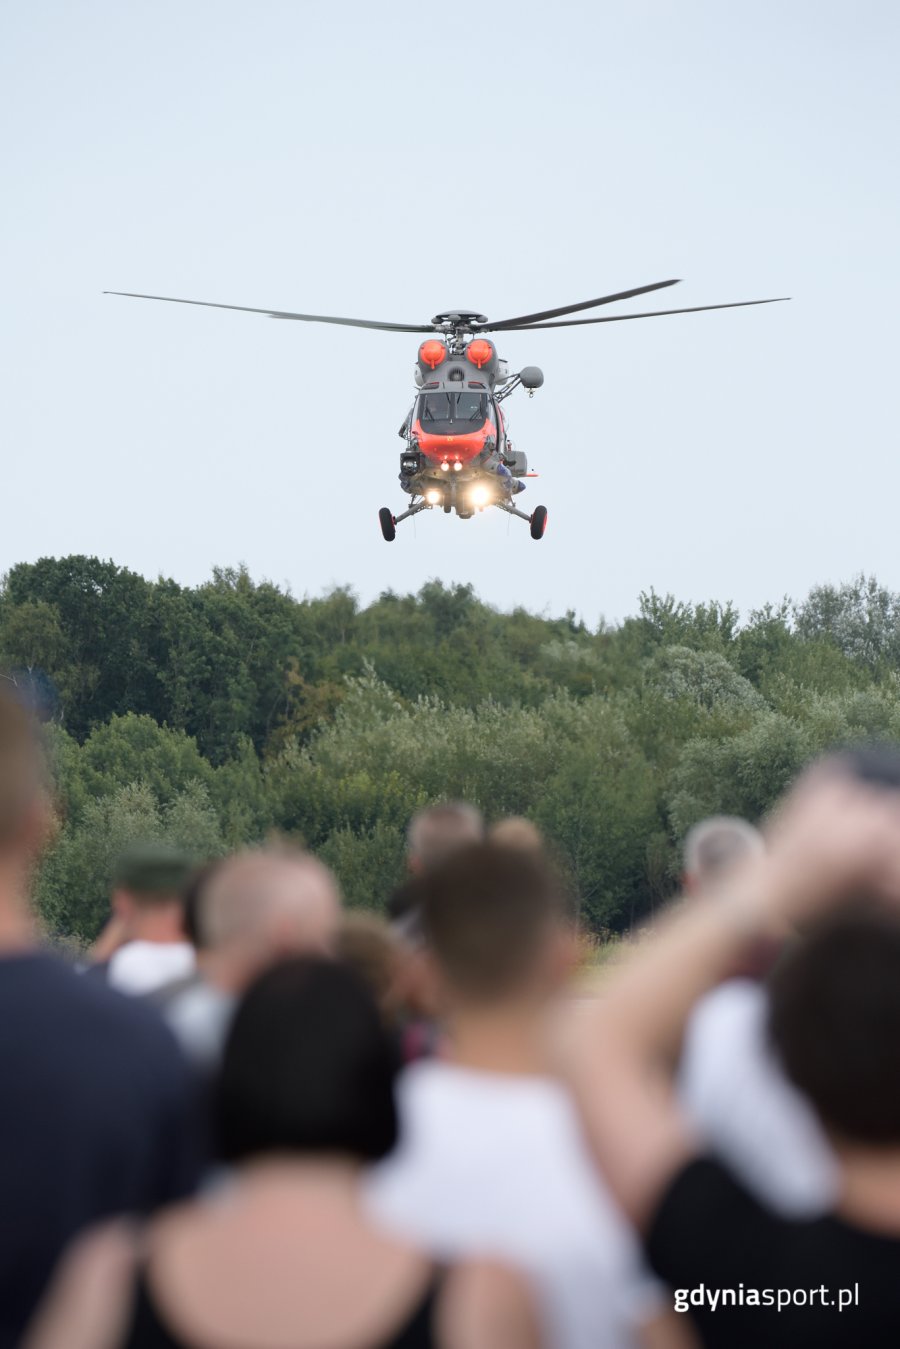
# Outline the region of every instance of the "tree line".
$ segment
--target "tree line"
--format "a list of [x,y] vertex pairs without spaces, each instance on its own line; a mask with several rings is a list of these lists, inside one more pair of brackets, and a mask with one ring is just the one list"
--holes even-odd
[[472,799],[490,819],[524,813],[543,829],[594,930],[622,931],[663,902],[677,885],[681,841],[692,822],[720,810],[759,820],[809,757],[829,746],[876,737],[900,738],[900,595],[863,576],[741,617],[730,603],[683,603],[652,592],[641,596],[637,616],[591,630],[572,613],[553,619],[518,609],[504,614],[481,602],[471,587],[428,582],[414,596],[387,592],[363,608],[348,588],[302,600],[239,569],[216,570],[206,584],[188,588],[164,577],[152,582],[107,560],[76,556],[17,565],[0,582],[0,670],[36,708],[45,726],[59,809],[59,832],[38,878],[38,903],[50,931],[86,941],[96,932],[106,912],[110,869],[119,850],[133,838],[168,838],[205,859],[277,832],[303,841],[335,868],[350,903],[379,909],[402,875],[404,825],[419,806],[445,797]]

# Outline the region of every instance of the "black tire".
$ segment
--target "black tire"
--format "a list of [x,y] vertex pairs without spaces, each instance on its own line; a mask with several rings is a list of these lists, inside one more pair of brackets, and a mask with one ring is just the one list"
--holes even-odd
[[547,508],[538,504],[530,518],[530,529],[531,537],[536,540],[540,540],[543,536],[545,532],[547,524],[548,516]]
[[385,541],[390,542],[394,540],[396,536],[396,529],[395,520],[393,515],[389,508],[381,508],[379,511],[379,520],[382,533]]

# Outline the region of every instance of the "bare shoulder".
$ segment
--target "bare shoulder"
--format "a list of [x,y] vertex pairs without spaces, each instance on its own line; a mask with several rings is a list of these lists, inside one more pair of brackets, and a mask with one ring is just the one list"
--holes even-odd
[[526,1277],[507,1266],[489,1261],[474,1261],[461,1265],[450,1273],[442,1290],[437,1323],[439,1349],[540,1349],[542,1342],[534,1298]]
[[139,1247],[139,1233],[133,1225],[125,1221],[115,1221],[89,1231],[73,1243],[63,1258],[21,1349],[112,1349],[123,1337],[133,1297],[134,1276]]

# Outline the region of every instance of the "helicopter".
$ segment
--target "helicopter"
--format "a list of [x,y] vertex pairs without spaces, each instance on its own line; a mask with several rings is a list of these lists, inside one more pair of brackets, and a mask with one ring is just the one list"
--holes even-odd
[[396,515],[386,506],[378,512],[384,541],[393,542],[399,524],[425,510],[440,509],[466,520],[492,506],[528,523],[532,540],[543,538],[549,514],[543,504],[526,513],[515,504],[528,479],[538,475],[529,471],[526,455],[515,448],[509,437],[502,403],[520,386],[532,397],[545,380],[539,367],[529,365],[512,374],[487,334],[560,328],[781,302],[789,297],[570,319],[565,316],[677,285],[675,278],[568,305],[492,322],[475,310],[457,309],[437,313],[428,324],[407,324],[273,310],[130,292],[108,291],[104,294],[258,313],[274,318],[426,335],[419,346],[414,376],[418,394],[398,433],[405,443],[400,458],[399,486],[412,499],[407,509]]

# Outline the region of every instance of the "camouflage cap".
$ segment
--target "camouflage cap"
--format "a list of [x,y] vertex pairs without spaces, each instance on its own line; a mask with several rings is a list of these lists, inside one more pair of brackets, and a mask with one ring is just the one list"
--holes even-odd
[[114,868],[113,881],[116,888],[127,890],[137,895],[180,895],[184,890],[193,871],[194,859],[184,851],[162,842],[142,842],[131,845],[121,853]]

